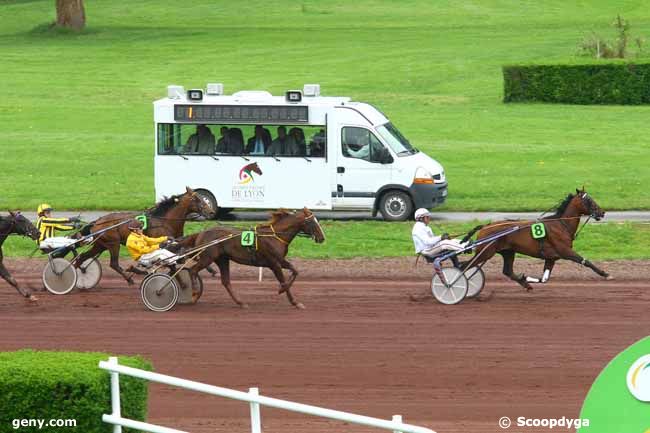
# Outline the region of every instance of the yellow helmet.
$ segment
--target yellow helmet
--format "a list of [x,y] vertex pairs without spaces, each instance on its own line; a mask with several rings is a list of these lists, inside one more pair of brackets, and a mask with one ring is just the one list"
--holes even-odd
[[39,216],[43,214],[45,211],[52,210],[52,208],[49,204],[43,203],[44,204],[40,204],[37,209],[37,212]]

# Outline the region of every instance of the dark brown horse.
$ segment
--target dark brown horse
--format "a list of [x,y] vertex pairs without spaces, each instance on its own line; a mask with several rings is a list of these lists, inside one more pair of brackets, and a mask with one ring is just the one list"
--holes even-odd
[[[270,268],[280,284],[279,294],[285,292],[290,303],[298,308],[304,308],[303,304],[296,301],[292,294],[290,289],[298,274],[297,270],[286,258],[289,245],[298,234],[304,234],[312,238],[318,243],[322,243],[325,239],[324,233],[315,215],[309,209],[305,208],[295,213],[284,210],[273,212],[269,222],[256,226],[251,230],[255,236],[251,238],[251,246],[242,246],[242,230],[234,228],[215,227],[188,237],[181,243],[186,247],[198,247],[219,239],[225,239],[224,241],[209,247],[197,258],[197,262],[190,270],[193,276],[212,263],[216,263],[220,271],[221,281],[231,297],[238,305],[246,308],[246,304],[239,300],[232,290],[229,264],[231,260],[246,265]],[[288,269],[291,274],[287,280],[284,276],[282,269]]]
[[37,242],[40,236],[38,229],[26,218],[18,212],[13,212],[9,211],[9,216],[0,216],[0,276],[16,289],[21,295],[33,301],[37,299],[27,290],[22,290],[18,284],[5,267],[3,263],[3,258],[2,245],[9,235],[16,234],[29,237]]
[[[500,238],[495,241],[476,248],[474,258],[463,264],[482,264],[498,253],[503,257],[503,273],[511,279],[517,282],[528,290],[532,289],[531,283],[547,283],[556,261],[560,259],[569,260],[589,268],[604,278],[611,279],[608,273],[600,269],[574,251],[573,246],[581,216],[589,216],[599,221],[606,214],[584,189],[576,190],[576,194],[569,194],[566,198],[558,207],[553,215],[542,218],[537,221],[500,221],[476,227],[466,235],[463,240],[467,240],[478,231],[477,241],[481,239],[511,227],[520,226],[520,230],[512,234]],[[544,272],[542,278],[528,277],[523,274],[514,274],[513,267],[516,253],[538,258],[545,259]],[[546,236],[538,239],[533,238],[532,228],[535,223],[543,223],[545,228]]]
[[[195,192],[188,187],[185,193],[163,199],[152,208],[145,212],[148,221],[145,234],[151,237],[169,236],[174,238],[183,236],[184,227],[188,214],[197,213],[203,216],[208,211],[207,206]],[[120,245],[124,245],[130,233],[129,226],[138,214],[131,212],[118,212],[105,215],[83,229],[82,234],[86,235],[97,232],[123,221],[130,221],[124,224],[102,233],[90,249],[79,256],[75,263],[81,264],[88,258],[97,256],[107,249],[110,254],[110,266],[127,280],[128,284],[133,284],[133,278],[119,266],[119,255]]]

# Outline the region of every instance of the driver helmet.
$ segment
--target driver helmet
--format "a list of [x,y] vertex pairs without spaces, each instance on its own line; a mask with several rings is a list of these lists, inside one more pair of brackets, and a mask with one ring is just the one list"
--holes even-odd
[[128,229],[131,230],[138,230],[136,229],[142,230],[143,228],[142,222],[137,219],[134,219],[128,223]]
[[431,217],[431,213],[426,209],[424,208],[420,208],[416,210],[414,216],[416,221],[420,221],[423,218],[427,216]]
[[51,211],[52,209],[52,208],[49,204],[45,203],[43,203],[38,206],[37,211],[38,216],[42,216],[46,211]]

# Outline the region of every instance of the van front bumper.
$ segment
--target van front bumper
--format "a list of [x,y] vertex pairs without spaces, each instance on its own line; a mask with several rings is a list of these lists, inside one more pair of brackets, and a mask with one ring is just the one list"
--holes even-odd
[[413,184],[408,188],[413,199],[415,209],[420,208],[432,208],[440,205],[446,201],[448,191],[447,189],[448,185],[446,181],[445,183],[423,184]]

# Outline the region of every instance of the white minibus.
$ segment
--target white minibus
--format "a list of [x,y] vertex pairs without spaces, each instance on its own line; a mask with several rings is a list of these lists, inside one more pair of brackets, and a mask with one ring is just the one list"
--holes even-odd
[[261,209],[300,208],[339,210],[370,210],[375,216],[378,212],[387,220],[404,220],[410,218],[417,207],[432,208],[444,202],[447,195],[447,184],[443,168],[438,162],[414,147],[383,113],[371,105],[353,101],[349,98],[320,96],[320,85],[308,84],[301,90],[287,91],[285,95],[274,96],[265,91],[241,91],[225,96],[222,83],[210,83],[206,89],[191,89],[186,92],[182,86],[169,86],[167,97],[154,102],[155,139],[155,190],[157,199],[183,191],[185,186],[191,186],[220,215],[237,208]]

